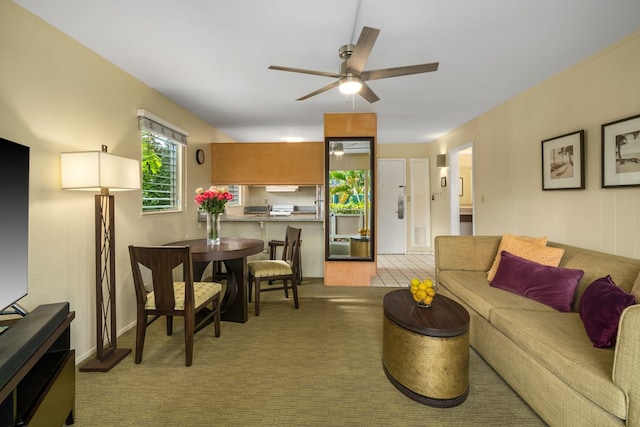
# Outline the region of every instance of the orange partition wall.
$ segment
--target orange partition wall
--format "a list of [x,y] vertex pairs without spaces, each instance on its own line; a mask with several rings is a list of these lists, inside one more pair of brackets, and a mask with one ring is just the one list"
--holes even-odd
[[[376,157],[375,143],[377,139],[377,116],[373,113],[326,113],[324,117],[324,138],[345,137],[374,137],[374,149],[371,155],[375,165]],[[324,285],[329,286],[371,286],[371,278],[377,274],[376,248],[374,248],[373,261],[324,261]],[[375,233],[377,229],[377,216],[374,215],[376,223],[371,225]]]

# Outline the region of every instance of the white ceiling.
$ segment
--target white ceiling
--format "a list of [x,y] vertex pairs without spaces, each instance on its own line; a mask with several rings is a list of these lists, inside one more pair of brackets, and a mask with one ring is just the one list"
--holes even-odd
[[[288,0],[14,0],[15,2],[189,110],[238,141],[280,141],[291,138],[314,141],[323,140],[323,114],[329,112],[375,112],[378,118],[378,139],[379,143],[428,142],[640,29],[640,0],[322,0],[318,1]],[[332,82],[326,77],[269,70],[269,64],[337,73],[340,63],[339,46],[356,42],[363,25],[382,30],[364,70],[437,62],[441,63],[437,72],[372,81],[368,83],[381,99],[372,105],[358,96],[344,96],[336,88],[302,102],[294,100]]]

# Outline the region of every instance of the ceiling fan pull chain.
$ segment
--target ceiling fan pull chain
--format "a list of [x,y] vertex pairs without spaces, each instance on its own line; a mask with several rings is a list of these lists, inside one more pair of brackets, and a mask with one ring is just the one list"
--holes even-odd
[[347,107],[350,103],[352,106],[352,111],[355,111],[355,94],[345,94],[345,104],[347,104]]

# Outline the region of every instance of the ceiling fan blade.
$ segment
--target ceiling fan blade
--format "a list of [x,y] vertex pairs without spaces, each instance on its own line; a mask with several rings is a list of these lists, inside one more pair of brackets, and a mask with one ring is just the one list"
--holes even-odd
[[300,101],[305,100],[309,98],[324,92],[336,87],[339,85],[339,81],[335,81],[335,82],[329,84],[320,89],[317,90],[304,96],[297,99],[296,100],[296,101]]
[[362,97],[370,103],[374,103],[380,99],[367,84],[363,82],[363,85],[359,93]]
[[324,76],[334,78],[341,78],[340,74],[328,72],[311,70],[301,69],[297,68],[285,67],[272,65],[267,68],[274,70],[277,70],[291,72],[301,73],[315,75]]
[[360,77],[362,81],[381,79],[385,78],[402,76],[421,73],[432,72],[438,70],[439,62],[423,64],[410,66],[406,66],[375,70],[365,71],[360,74]]
[[351,73],[358,74],[362,72],[377,38],[381,30],[364,26],[355,47],[347,63],[346,71]]

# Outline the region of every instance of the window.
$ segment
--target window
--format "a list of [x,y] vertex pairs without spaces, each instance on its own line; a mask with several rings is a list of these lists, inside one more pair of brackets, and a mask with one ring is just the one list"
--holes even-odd
[[240,206],[241,204],[241,189],[240,185],[229,185],[227,191],[233,196],[232,200],[228,202],[228,206]]
[[180,193],[178,169],[180,164],[178,160],[180,148],[174,141],[156,136],[143,130],[142,137],[142,211],[147,212],[174,210],[180,209]]
[[181,210],[183,173],[182,166],[182,157],[186,140],[186,133],[166,124],[162,120],[143,110],[138,110],[139,125],[141,132],[142,160],[141,164],[142,176],[142,213],[176,211]]

